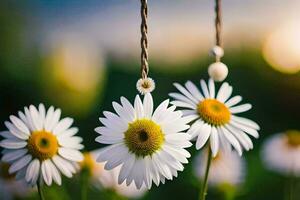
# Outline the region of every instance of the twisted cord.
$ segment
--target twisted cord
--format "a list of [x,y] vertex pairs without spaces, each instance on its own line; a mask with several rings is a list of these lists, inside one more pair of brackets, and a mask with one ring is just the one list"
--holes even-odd
[[[216,17],[215,20],[215,24],[216,36],[215,34],[216,40],[216,45],[222,47],[221,29],[222,27],[222,17],[221,13],[222,15],[221,4],[221,0],[215,0],[215,13]],[[218,61],[220,61],[220,57],[217,56],[216,59]]]
[[148,13],[147,0],[141,0],[141,20],[142,18],[140,30],[141,30],[141,42],[140,40],[141,48],[141,75],[143,79],[147,78],[149,70],[148,59],[148,37],[147,32],[148,34],[148,28],[147,21]]

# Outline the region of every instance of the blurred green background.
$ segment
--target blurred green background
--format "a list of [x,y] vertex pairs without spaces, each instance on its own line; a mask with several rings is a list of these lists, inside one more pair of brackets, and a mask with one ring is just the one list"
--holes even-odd
[[[62,108],[64,116],[75,117],[75,124],[80,130],[79,134],[83,137],[86,152],[101,147],[93,141],[97,135],[93,129],[99,125],[98,119],[104,110],[112,110],[111,101],[119,101],[120,96],[124,96],[133,101],[136,94],[135,84],[140,75],[139,68],[139,2],[130,0],[122,1],[113,0],[87,1],[56,0],[50,1],[0,1],[0,121],[3,122],[25,106],[42,102],[48,106],[52,105]],[[254,141],[254,150],[245,153],[247,164],[247,173],[245,182],[238,191],[236,199],[249,200],[283,199],[285,177],[279,175],[264,169],[260,157],[261,143],[271,134],[289,129],[300,129],[300,46],[299,1],[239,1],[229,0],[224,2],[224,39],[225,55],[223,60],[229,68],[230,73],[227,80],[234,88],[234,94],[241,94],[246,102],[252,103],[253,109],[244,115],[258,122],[261,127],[260,138]],[[214,43],[213,16],[213,1],[180,1],[180,0],[149,1],[149,36],[150,76],[154,78],[157,86],[153,94],[156,104],[167,98],[169,92],[174,91],[173,82],[183,83],[188,80],[198,83],[201,78],[208,78],[207,67],[214,59],[207,54]],[[199,184],[193,173],[193,157],[184,172],[180,173],[178,178],[158,187],[154,187],[141,199],[197,199]],[[48,199],[79,199],[78,190],[78,177],[73,180],[66,180],[63,187],[54,186],[46,189]],[[99,193],[91,189],[90,199],[110,199],[107,194]],[[220,191],[210,188],[208,199],[222,199]],[[196,155],[195,147],[190,147],[189,151]],[[1,123],[0,128],[4,130],[4,123]],[[33,194],[32,199],[38,198]]]

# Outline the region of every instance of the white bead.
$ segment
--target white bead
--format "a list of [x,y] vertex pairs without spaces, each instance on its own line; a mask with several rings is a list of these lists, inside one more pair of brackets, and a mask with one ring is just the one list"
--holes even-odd
[[211,53],[212,55],[220,58],[223,57],[224,53],[224,51],[222,47],[218,46],[214,46],[211,51]]
[[228,73],[228,69],[226,65],[224,63],[220,62],[214,62],[216,63],[212,63],[208,68],[208,73],[211,78],[215,81],[221,82],[221,81],[225,80],[226,76],[227,78]]

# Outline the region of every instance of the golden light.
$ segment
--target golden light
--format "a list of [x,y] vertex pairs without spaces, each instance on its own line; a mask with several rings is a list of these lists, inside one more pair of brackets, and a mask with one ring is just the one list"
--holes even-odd
[[266,40],[263,46],[263,55],[266,61],[275,69],[281,72],[286,73],[297,73],[300,69],[300,22],[292,22],[281,26],[276,30],[269,35]]
[[46,84],[47,88],[47,96],[59,105],[63,105],[66,110],[75,114],[78,113],[82,114],[86,113],[96,100],[103,87],[101,83],[104,79],[105,75],[105,71],[103,59],[101,52],[91,44],[79,40],[75,40],[68,38],[57,41],[53,44],[49,55],[47,55],[46,63],[47,67],[45,71],[48,83]]

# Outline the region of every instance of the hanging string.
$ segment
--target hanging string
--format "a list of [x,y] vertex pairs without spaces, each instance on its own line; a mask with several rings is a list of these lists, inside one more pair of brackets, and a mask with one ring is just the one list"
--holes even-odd
[[148,28],[147,21],[148,13],[147,0],[141,0],[141,20],[142,18],[140,30],[141,30],[141,42],[140,40],[141,48],[141,75],[143,79],[147,78],[149,70],[148,61],[148,37],[147,32],[148,34]]
[[[221,29],[222,27],[222,18],[221,11],[222,13],[221,6],[221,0],[215,0],[215,13],[216,17],[215,20],[215,24],[216,36],[215,34],[216,40],[216,46],[221,47],[222,47]],[[219,62],[221,58],[221,56],[216,55],[216,61]]]

